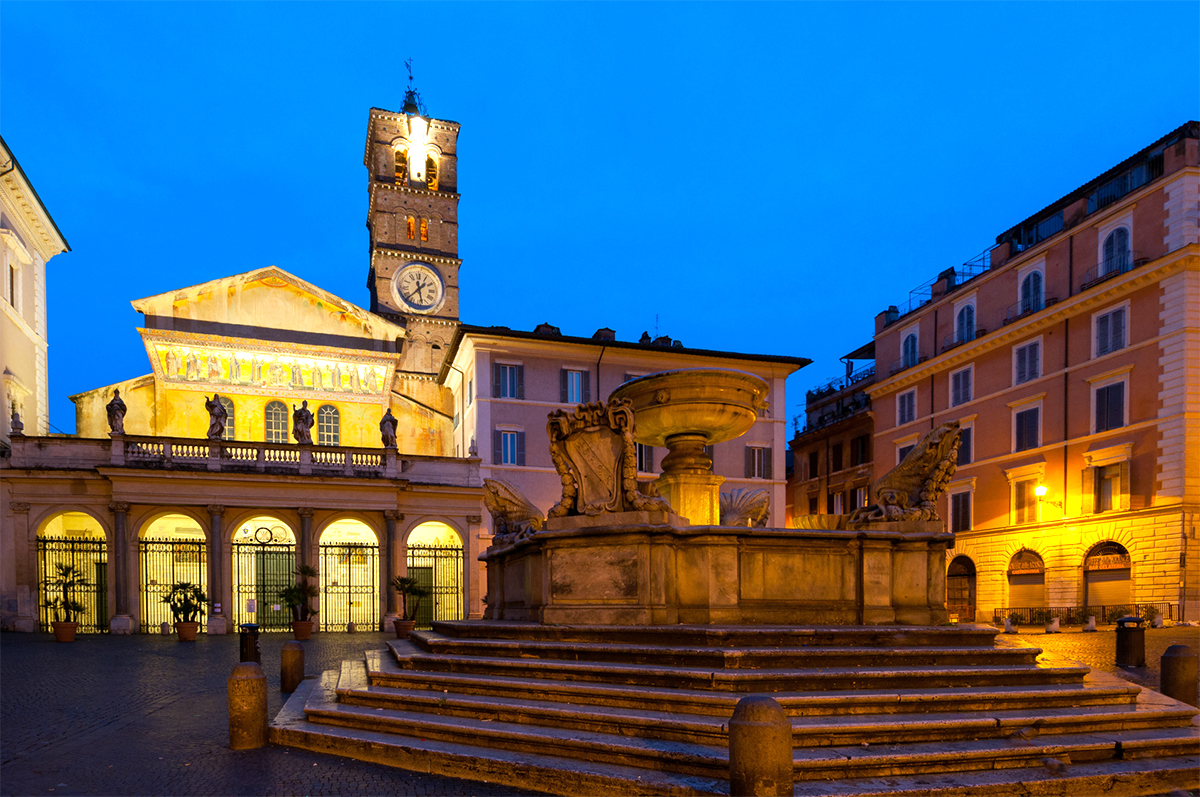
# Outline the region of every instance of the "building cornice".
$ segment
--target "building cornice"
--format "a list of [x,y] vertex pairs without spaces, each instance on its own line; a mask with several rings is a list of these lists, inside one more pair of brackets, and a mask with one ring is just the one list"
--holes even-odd
[[414,252],[406,250],[397,250],[382,248],[377,245],[372,250],[372,266],[374,266],[376,255],[381,254],[407,261],[432,263],[460,267],[463,261],[459,258],[440,256],[422,252]]
[[0,155],[6,163],[0,163],[0,179],[9,199],[4,203],[12,208],[20,216],[15,221],[25,227],[24,231],[45,263],[61,252],[70,251],[70,247],[15,157],[4,140],[0,136]]

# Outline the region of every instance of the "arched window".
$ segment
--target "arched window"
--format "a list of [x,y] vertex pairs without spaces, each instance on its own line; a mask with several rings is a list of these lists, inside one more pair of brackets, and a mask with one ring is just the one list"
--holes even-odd
[[959,310],[957,317],[957,326],[956,339],[959,341],[969,341],[974,339],[975,335],[975,309],[973,305],[966,305]]
[[225,429],[223,439],[231,441],[235,439],[235,407],[233,401],[225,396],[219,396],[219,401],[227,413]]
[[395,182],[399,184],[407,184],[408,172],[408,157],[406,148],[395,148],[394,173]]
[[436,157],[431,154],[426,157],[426,176],[428,189],[434,191],[438,190],[438,163]]
[[407,238],[410,240],[415,240],[416,236],[416,222],[414,216],[408,216],[406,222],[406,226]]
[[317,412],[317,445],[340,446],[340,419],[338,409],[331,405],[322,405]]
[[420,241],[428,241],[428,236],[429,232],[428,225],[428,219],[422,218],[420,221]]
[[1025,277],[1021,285],[1021,293],[1020,310],[1021,314],[1040,311],[1044,306],[1042,273],[1035,271]]
[[916,333],[911,333],[904,338],[902,349],[903,367],[908,368],[916,365],[918,360],[918,342]]
[[1103,260],[1100,270],[1100,276],[1115,273],[1121,273],[1128,270],[1130,264],[1129,235],[1127,228],[1121,227],[1109,234],[1105,240],[1103,247]]
[[286,405],[279,401],[271,401],[265,407],[265,440],[269,443],[286,443],[288,431],[288,411]]

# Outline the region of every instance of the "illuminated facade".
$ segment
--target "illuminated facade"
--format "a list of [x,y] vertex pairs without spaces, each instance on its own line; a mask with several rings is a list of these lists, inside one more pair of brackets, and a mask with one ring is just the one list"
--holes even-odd
[[958,470],[939,510],[958,535],[948,560],[951,612],[991,622],[997,609],[1013,610],[1025,623],[1056,615],[1079,622],[1090,612],[1103,622],[1139,603],[1147,613],[1194,620],[1200,615],[1200,551],[1197,547],[1200,493],[1200,125],[1192,121],[1001,235],[985,257],[939,275],[902,308],[893,307],[876,317],[876,382],[868,389],[874,412],[874,471],[882,475],[926,432],[943,421],[959,420],[965,433]]

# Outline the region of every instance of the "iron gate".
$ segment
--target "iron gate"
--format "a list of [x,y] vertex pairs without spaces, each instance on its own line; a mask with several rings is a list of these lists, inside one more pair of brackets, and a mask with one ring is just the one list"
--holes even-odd
[[421,603],[415,619],[418,628],[429,628],[435,620],[458,620],[463,618],[463,594],[462,590],[463,550],[461,546],[409,546],[407,550],[407,575],[431,591],[431,597],[421,599]]
[[[175,539],[140,539],[139,544],[139,557],[141,584],[141,630],[145,633],[156,633],[162,622],[174,623],[174,619],[168,606],[162,599],[170,592],[172,584],[179,582],[189,582],[207,590],[207,555],[206,542],[202,540],[187,541]],[[206,629],[207,614],[200,617],[201,629]]]
[[91,582],[91,586],[75,593],[71,597],[86,607],[78,619],[78,633],[108,633],[107,576],[107,553],[105,540],[58,537],[37,537],[37,544],[39,577],[38,582],[39,625],[42,631],[52,631],[53,612],[44,605],[50,597],[62,597],[54,592],[47,593],[47,584],[57,576],[56,564],[72,565]]
[[296,556],[293,544],[273,542],[269,529],[258,529],[267,532],[264,543],[232,543],[234,624],[257,623],[260,631],[291,631],[292,613],[282,603],[278,593],[284,588],[296,583]]
[[320,559],[321,599],[318,618],[324,631],[346,631],[348,622],[354,622],[361,630],[379,630],[380,626],[378,577],[379,561],[378,545],[364,543],[320,545]]

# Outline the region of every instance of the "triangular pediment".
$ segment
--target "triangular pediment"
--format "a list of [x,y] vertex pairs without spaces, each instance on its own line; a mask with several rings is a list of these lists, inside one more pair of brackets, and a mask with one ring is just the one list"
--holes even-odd
[[132,307],[146,316],[146,327],[261,339],[285,338],[299,342],[303,337],[353,339],[394,343],[405,334],[403,327],[342,299],[275,266],[235,275],[133,301]]

